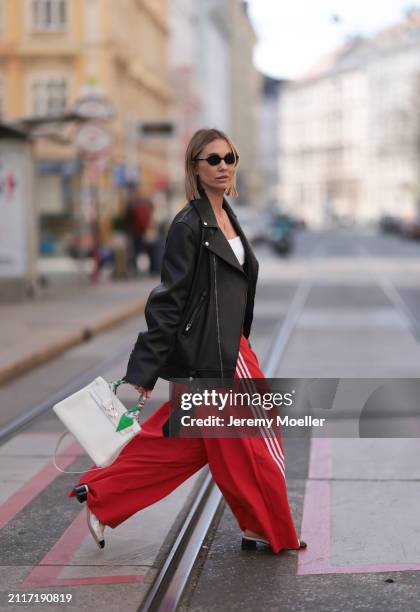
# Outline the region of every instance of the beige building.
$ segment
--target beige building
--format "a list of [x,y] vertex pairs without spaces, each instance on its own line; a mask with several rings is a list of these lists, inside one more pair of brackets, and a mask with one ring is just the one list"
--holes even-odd
[[238,177],[240,202],[255,206],[259,203],[260,176],[259,159],[258,109],[261,97],[260,82],[261,77],[253,65],[253,50],[256,38],[248,16],[245,3],[239,0],[170,0],[171,14],[171,48],[170,57],[175,98],[174,110],[178,131],[178,138],[174,143],[174,185],[178,190],[180,204],[185,200],[183,189],[183,159],[188,140],[196,129],[203,127],[216,127],[229,133],[239,148],[241,156]]
[[185,204],[184,164],[185,152],[189,141],[194,132],[202,126],[200,121],[201,105],[201,93],[199,83],[199,74],[203,71],[199,59],[200,42],[201,38],[198,33],[198,29],[200,5],[194,0],[168,0],[171,35],[169,45],[169,55],[171,86],[173,94],[172,115],[176,125],[177,135],[172,140],[171,162],[172,208],[172,214]]
[[231,48],[231,67],[230,114],[231,134],[240,151],[240,163],[238,175],[238,185],[241,201],[249,206],[258,207],[261,203],[261,169],[259,163],[259,112],[262,95],[262,76],[253,65],[253,50],[256,43],[256,36],[247,13],[247,4],[235,0],[229,0],[229,16]]
[[[0,0],[0,110],[5,119],[50,115],[71,109],[87,83],[104,94],[114,107],[115,117],[108,125],[113,137],[113,144],[98,169],[101,205],[110,215],[119,199],[127,165],[138,171],[144,191],[149,194],[165,183],[168,167],[168,141],[156,139],[138,141],[135,128],[140,120],[167,120],[171,101],[171,93],[168,82],[167,47],[169,34],[166,0],[25,0]],[[75,124],[53,126],[53,137],[36,138],[38,208],[47,232],[74,222],[73,216],[83,198],[80,159],[73,144]]]

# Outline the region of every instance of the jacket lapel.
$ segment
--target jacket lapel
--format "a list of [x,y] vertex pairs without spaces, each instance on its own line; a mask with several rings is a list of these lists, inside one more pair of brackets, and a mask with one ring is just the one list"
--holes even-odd
[[[242,267],[239,263],[228,241],[218,226],[212,207],[206,196],[192,202],[200,217],[203,229],[205,229],[204,236],[204,246],[231,265],[243,274],[245,273]],[[244,242],[244,247],[247,257],[247,251],[242,230],[238,231],[239,224],[236,219],[236,216],[226,201],[224,200],[223,206],[236,230]]]
[[[223,206],[228,214],[231,221],[237,233],[241,238],[242,243],[244,247],[245,253],[245,267],[250,278],[256,278],[258,271],[258,261],[255,256],[253,250],[240,225],[236,214],[235,214],[226,200],[224,200]],[[233,249],[228,245],[231,251]],[[236,256],[234,255],[234,256],[236,260]]]

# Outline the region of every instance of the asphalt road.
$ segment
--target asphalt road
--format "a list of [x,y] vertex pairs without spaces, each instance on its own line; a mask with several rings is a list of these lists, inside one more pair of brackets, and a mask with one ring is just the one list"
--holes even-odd
[[[420,445],[416,438],[395,440],[319,439],[307,436],[301,439],[285,438],[288,491],[296,526],[310,547],[301,553],[289,551],[276,556],[261,548],[256,552],[240,551],[240,531],[227,507],[218,528],[204,550],[183,605],[184,610],[222,611],[229,610],[413,610],[420,609]],[[252,337],[253,348],[262,361],[281,322],[290,328],[283,340],[283,351],[275,375],[279,377],[418,377],[420,372],[420,349],[416,326],[420,326],[420,243],[354,229],[298,233],[295,250],[288,259],[275,256],[266,245],[258,248],[260,275]],[[0,448],[2,460],[0,504],[10,513],[1,533],[0,562],[1,610],[21,608],[23,604],[7,604],[8,592],[73,594],[71,604],[38,604],[35,609],[136,610],[161,563],[189,498],[194,495],[195,481],[175,493],[168,501],[140,513],[109,534],[105,557],[93,549],[79,505],[65,496],[77,476],[55,474],[49,467],[55,439],[62,426],[50,411]],[[102,334],[0,389],[1,425],[48,398],[89,370],[127,347],[127,354],[144,321],[139,317]],[[69,470],[86,470],[90,461],[69,444],[61,457]],[[145,412],[145,417],[167,398],[168,384],[160,380]],[[121,358],[100,372],[108,379],[118,378],[124,370],[126,359]],[[129,404],[134,397],[130,388],[123,388],[121,398]],[[296,301],[297,292],[304,297]]]
[[[277,556],[262,545],[257,552],[240,551],[240,533],[230,510],[226,507],[214,539],[203,552],[200,567],[184,601],[183,610],[194,611],[250,610],[273,611],[337,611],[366,610],[378,612],[420,610],[420,438],[398,439],[318,438],[313,435],[302,439],[284,438],[289,499],[299,533],[308,544],[306,552],[284,551]],[[388,377],[418,377],[420,373],[420,351],[417,328],[420,323],[420,244],[367,231],[338,230],[315,235],[301,234],[294,255],[284,265],[294,269],[287,277],[306,284],[306,298],[298,313],[277,373],[279,377]],[[267,265],[272,275],[260,289],[265,298],[276,291],[275,264]],[[417,431],[420,436],[419,419],[417,415]]]

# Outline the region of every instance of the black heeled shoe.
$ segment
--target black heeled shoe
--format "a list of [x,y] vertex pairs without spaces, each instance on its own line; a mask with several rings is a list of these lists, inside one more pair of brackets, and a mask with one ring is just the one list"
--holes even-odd
[[[241,545],[241,550],[256,550],[257,546],[257,542],[270,546],[270,542],[260,537],[255,537],[243,535]],[[304,540],[299,540],[300,545],[298,549],[307,549],[307,544]],[[284,549],[287,550],[296,550],[294,549]]]
[[257,542],[270,546],[270,542],[261,537],[256,537],[244,535],[242,536],[241,549],[244,550],[255,550],[257,547]]
[[241,543],[241,549],[244,550],[255,550],[256,548],[256,541],[254,540],[250,540],[243,537]]
[[75,493],[77,500],[81,503],[83,503],[87,501],[88,486],[84,484],[80,485],[78,485],[73,488],[74,493]]

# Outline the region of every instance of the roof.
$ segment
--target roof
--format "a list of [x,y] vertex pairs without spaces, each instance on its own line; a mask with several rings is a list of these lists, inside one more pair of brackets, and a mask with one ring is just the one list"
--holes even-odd
[[381,30],[369,38],[358,36],[354,36],[350,38],[332,52],[323,56],[313,65],[311,69],[294,82],[298,85],[320,78],[358,68],[371,58],[377,56],[378,53],[384,53],[411,45],[420,46],[420,9],[413,9],[406,13],[406,19],[399,23]]

